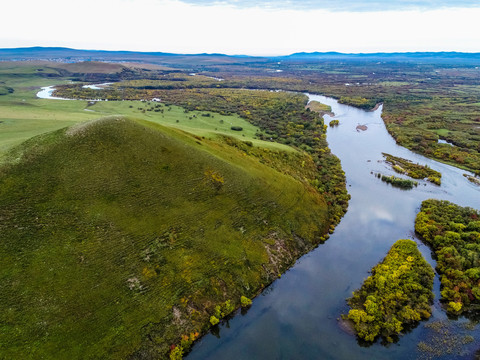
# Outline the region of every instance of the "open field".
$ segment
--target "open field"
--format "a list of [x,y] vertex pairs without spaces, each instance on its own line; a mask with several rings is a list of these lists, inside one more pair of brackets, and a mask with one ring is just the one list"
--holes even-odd
[[[256,133],[262,133],[259,129],[235,115],[227,116],[214,115],[209,117],[200,116],[208,112],[193,112],[185,115],[184,109],[172,105],[162,113],[151,111],[143,111],[138,109],[149,109],[148,104],[139,101],[125,102],[98,102],[92,107],[85,101],[75,101],[44,99],[38,99],[35,94],[44,86],[64,84],[70,81],[58,76],[52,78],[43,76],[50,69],[38,64],[34,66],[28,65],[15,65],[15,63],[0,63],[0,82],[13,89],[13,93],[0,96],[0,158],[10,148],[36,135],[71,125],[77,122],[86,121],[105,116],[118,114],[130,116],[176,127],[203,136],[228,135],[251,141],[259,146],[281,149],[288,151],[293,151],[290,147],[275,143],[262,141],[254,138]],[[231,126],[239,126],[244,129],[240,132],[231,130]],[[45,70],[40,72],[35,69]]]

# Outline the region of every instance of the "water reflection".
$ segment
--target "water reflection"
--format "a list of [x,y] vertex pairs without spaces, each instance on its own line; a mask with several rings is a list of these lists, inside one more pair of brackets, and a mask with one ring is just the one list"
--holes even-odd
[[[347,179],[348,190],[352,197],[348,211],[329,240],[318,248],[300,259],[294,267],[273,284],[269,292],[255,299],[251,308],[245,316],[237,316],[229,321],[229,328],[221,327],[219,339],[212,335],[205,336],[194,348],[188,359],[375,359],[414,359],[420,356],[417,345],[419,341],[428,340],[432,333],[423,323],[400,338],[398,343],[383,347],[378,343],[368,347],[361,347],[356,339],[338,325],[338,317],[348,311],[345,301],[361,284],[371,268],[381,260],[394,242],[401,238],[414,238],[426,259],[435,267],[435,262],[428,247],[423,245],[414,235],[414,220],[423,199],[436,198],[452,201],[463,206],[479,207],[480,188],[470,183],[462,176],[465,171],[425,158],[397,145],[387,131],[381,118],[382,107],[372,113],[339,104],[336,100],[311,94],[310,100],[316,100],[331,106],[335,116],[325,116],[326,123],[333,119],[340,119],[340,126],[329,128],[327,134],[330,148],[341,160]],[[428,166],[442,173],[442,187],[420,180],[418,187],[408,191],[395,188],[382,182],[370,173],[396,174],[383,160],[382,152],[405,158]],[[439,302],[439,280],[436,276],[434,283],[436,297],[432,316],[428,323],[448,319]],[[468,356],[478,348],[479,344],[473,342],[464,348],[465,354],[448,354],[445,358]],[[467,320],[449,321],[459,331],[465,331],[461,325]],[[364,131],[356,131],[357,124],[365,124],[368,128]],[[467,332],[476,338],[480,339],[480,330]]]

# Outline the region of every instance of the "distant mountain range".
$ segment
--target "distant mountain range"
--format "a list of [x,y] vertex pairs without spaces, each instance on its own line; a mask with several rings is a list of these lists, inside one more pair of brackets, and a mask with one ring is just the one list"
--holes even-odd
[[480,53],[446,52],[401,52],[387,53],[383,52],[375,53],[351,53],[329,52],[301,52],[284,56],[264,57],[241,55],[209,54],[179,54],[160,52],[111,51],[99,50],[81,50],[59,47],[29,47],[27,48],[6,48],[0,49],[0,61],[25,60],[51,60],[67,62],[88,61],[133,61],[159,63],[168,62],[182,63],[199,62],[226,64],[233,63],[267,62],[276,61],[300,61],[305,62],[321,60],[338,60],[395,61],[446,63],[480,64]]
[[400,61],[432,60],[435,61],[464,60],[473,60],[480,61],[480,53],[448,52],[398,52],[388,53],[384,52],[372,53],[350,53],[328,52],[313,52],[309,53],[303,52],[299,52],[286,56],[280,57],[284,59],[299,60],[328,59],[342,59],[375,60]]
[[6,48],[0,49],[0,60],[30,60],[34,59],[39,60],[55,60],[76,61],[80,60],[99,61],[103,60],[112,61],[144,61],[150,59],[174,58],[178,59],[191,58],[205,59],[203,58],[244,59],[258,59],[258,57],[240,55],[236,56],[221,54],[179,54],[160,52],[146,52],[124,51],[88,50],[82,50],[60,47],[29,47],[27,48]]

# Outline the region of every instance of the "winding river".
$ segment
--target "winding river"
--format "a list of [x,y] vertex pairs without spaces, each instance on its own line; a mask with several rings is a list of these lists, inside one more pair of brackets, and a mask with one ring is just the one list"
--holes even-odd
[[[414,232],[414,220],[423,199],[434,198],[448,200],[460,205],[478,208],[480,204],[480,187],[470,183],[463,175],[465,171],[426,158],[397,145],[386,129],[381,117],[382,107],[370,112],[340,104],[335,99],[309,94],[309,98],[331,106],[335,117],[325,116],[325,123],[337,118],[341,123],[338,127],[328,128],[327,137],[332,152],[340,158],[347,178],[347,185],[351,198],[348,211],[328,241],[300,259],[293,267],[255,299],[252,306],[246,314],[239,314],[220,326],[218,333],[205,335],[194,347],[188,356],[188,360],[201,359],[406,359],[431,358],[431,354],[420,353],[417,344],[421,341],[434,345],[443,339],[432,338],[433,332],[426,324],[440,321],[458,336],[469,335],[475,337],[474,341],[442,357],[446,358],[472,358],[472,354],[480,347],[480,325],[471,330],[464,330],[468,319],[449,320],[440,306],[440,283],[437,275],[434,282],[435,299],[432,317],[401,337],[397,343],[386,346],[376,343],[368,347],[360,345],[354,336],[343,330],[338,321],[341,314],[348,312],[345,300],[355,289],[359,288],[373,266],[382,260],[393,243],[400,238],[414,238],[425,258],[435,267],[429,248],[416,238]],[[400,190],[382,182],[370,173],[396,174],[383,161],[382,151],[427,165],[442,173],[442,185],[438,186],[422,181],[412,190]],[[366,131],[358,130],[357,125],[366,125]],[[455,343],[451,334],[446,341]]]
[[[444,341],[455,343],[454,336],[471,335],[475,340],[448,354],[436,358],[472,358],[475,351],[480,348],[480,326],[474,326],[473,330],[464,327],[471,322],[464,318],[449,320],[440,305],[440,283],[437,275],[434,284],[435,298],[432,317],[401,337],[397,343],[384,346],[378,343],[368,346],[359,344],[354,336],[340,326],[338,318],[348,311],[345,301],[355,289],[359,288],[373,266],[382,260],[394,242],[402,238],[414,239],[425,258],[435,267],[435,262],[428,247],[415,237],[414,220],[423,200],[433,198],[448,200],[460,205],[480,208],[480,187],[469,182],[463,175],[466,171],[428,159],[397,145],[386,129],[381,117],[382,106],[371,112],[340,104],[336,100],[322,96],[307,94],[309,98],[331,106],[335,117],[325,115],[325,123],[337,118],[341,125],[327,130],[328,141],[332,152],[340,158],[347,178],[347,185],[351,198],[348,211],[328,241],[300,259],[295,265],[254,300],[251,308],[245,313],[240,312],[227,322],[222,323],[216,331],[205,336],[193,346],[193,350],[188,356],[188,360],[203,359],[400,359],[434,358],[429,354],[421,353],[418,349],[418,344],[421,340],[430,345]],[[419,180],[419,186],[411,190],[396,189],[376,178],[372,173],[395,174],[383,160],[382,151],[429,166],[442,173],[442,185],[438,186]],[[433,337],[434,333],[427,325],[441,321],[451,331],[449,336],[440,339]],[[42,98],[52,98],[53,87],[47,87],[36,95]]]

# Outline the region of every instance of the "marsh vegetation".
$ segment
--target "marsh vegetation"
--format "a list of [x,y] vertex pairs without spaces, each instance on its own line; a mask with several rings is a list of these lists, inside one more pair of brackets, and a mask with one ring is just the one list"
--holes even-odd
[[389,163],[396,172],[403,174],[415,179],[425,179],[437,185],[441,185],[441,173],[435,170],[431,169],[426,165],[415,164],[409,160],[398,157],[393,156],[389,154],[383,153],[387,163]]

